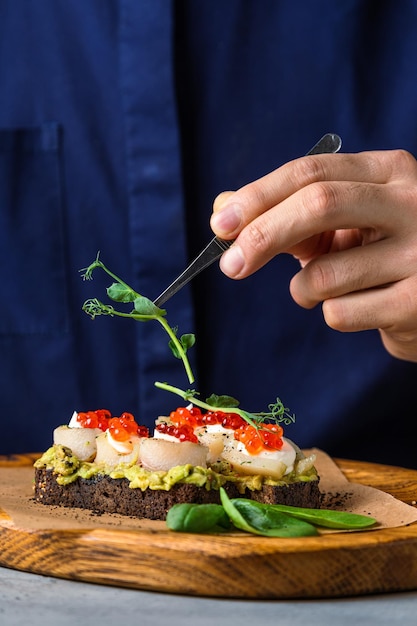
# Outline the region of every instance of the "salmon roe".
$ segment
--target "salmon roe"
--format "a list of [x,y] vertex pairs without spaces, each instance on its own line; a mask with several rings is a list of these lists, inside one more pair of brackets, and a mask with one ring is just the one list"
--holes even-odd
[[108,429],[114,440],[121,441],[126,441],[130,436],[149,437],[149,431],[147,427],[137,424],[132,413],[124,412],[118,417],[112,416],[110,411],[104,409],[100,409],[95,411],[81,412],[77,414],[77,420],[83,428],[98,428],[104,431]]
[[186,408],[188,407],[181,407],[170,413],[170,420],[173,424],[180,425],[187,425],[193,428],[209,425],[219,424],[226,428],[234,430],[246,424],[246,421],[236,413],[217,411],[209,411],[203,414],[198,407]]
[[211,411],[204,413],[197,407],[180,407],[170,413],[170,424],[159,424],[156,428],[160,431],[178,438],[182,441],[190,441],[197,442],[198,440],[194,432],[195,428],[216,424],[219,424],[225,428],[234,430],[234,439],[244,444],[247,451],[251,454],[257,454],[262,451],[280,450],[283,445],[283,428],[277,424],[263,423],[258,429],[250,425],[239,415],[233,412]]
[[189,441],[193,443],[198,443],[198,439],[194,432],[193,428],[187,424],[179,425],[169,424],[165,423],[161,423],[156,426],[157,431],[161,433],[172,436],[178,439],[182,442]]
[[256,428],[248,424],[234,431],[234,438],[244,444],[247,451],[251,454],[257,454],[263,451],[269,451],[280,450],[283,445],[282,434],[283,436],[283,431],[282,427],[276,424],[272,424],[264,423],[260,428]]

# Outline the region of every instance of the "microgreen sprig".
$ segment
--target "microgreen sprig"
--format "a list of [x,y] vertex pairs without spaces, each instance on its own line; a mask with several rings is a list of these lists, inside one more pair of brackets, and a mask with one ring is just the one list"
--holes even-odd
[[177,338],[177,328],[170,326],[166,318],[166,310],[158,307],[150,300],[137,292],[121,279],[107,268],[100,259],[98,253],[95,261],[81,271],[83,280],[91,280],[95,269],[101,269],[111,277],[115,282],[107,288],[107,294],[110,299],[119,303],[132,303],[134,308],[129,312],[125,312],[115,309],[112,305],[107,305],[95,298],[86,300],[83,305],[82,310],[88,314],[92,319],[100,315],[105,315],[129,318],[143,322],[153,320],[158,321],[170,337],[169,346],[175,357],[182,360],[190,383],[194,383],[194,376],[187,355],[187,350],[195,344],[195,336],[190,333]]
[[284,423],[286,425],[295,421],[295,416],[288,413],[288,409],[286,409],[279,398],[268,406],[270,412],[251,413],[242,409],[238,408],[239,401],[229,396],[218,396],[214,394],[205,401],[198,399],[198,393],[194,390],[189,390],[185,391],[166,383],[159,382],[155,382],[156,387],[173,393],[179,396],[186,401],[192,403],[200,408],[210,411],[216,410],[224,412],[231,412],[236,414],[243,418],[246,422],[258,430],[261,429],[264,422]]

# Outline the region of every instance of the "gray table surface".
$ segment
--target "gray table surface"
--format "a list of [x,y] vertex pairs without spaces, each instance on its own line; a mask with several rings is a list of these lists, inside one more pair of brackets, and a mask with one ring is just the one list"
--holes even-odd
[[368,596],[357,598],[326,600],[292,601],[253,601],[200,598],[132,590],[65,580],[0,568],[0,626],[85,626],[122,626],[131,624],[157,626],[218,626],[222,625],[257,626],[271,625],[312,626],[391,626],[395,624],[410,625],[417,624],[417,592]]

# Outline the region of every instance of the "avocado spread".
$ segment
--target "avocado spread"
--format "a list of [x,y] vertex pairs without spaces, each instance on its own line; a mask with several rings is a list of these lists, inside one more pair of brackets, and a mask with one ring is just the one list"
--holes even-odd
[[200,466],[184,465],[175,466],[167,471],[152,471],[134,463],[130,464],[120,463],[119,465],[110,467],[92,462],[81,461],[72,453],[71,449],[62,445],[53,445],[34,463],[35,467],[52,470],[56,476],[57,484],[66,485],[71,483],[79,478],[88,479],[98,475],[106,475],[115,479],[126,478],[129,482],[129,488],[133,488],[169,491],[172,486],[178,483],[190,483],[209,490],[218,489],[227,482],[234,482],[242,494],[247,488],[253,491],[260,490],[265,485],[281,486],[296,482],[307,482],[317,480],[317,474],[314,467],[302,474],[298,474],[294,471],[279,480],[274,480],[265,476],[237,474],[229,463],[223,461],[206,468]]

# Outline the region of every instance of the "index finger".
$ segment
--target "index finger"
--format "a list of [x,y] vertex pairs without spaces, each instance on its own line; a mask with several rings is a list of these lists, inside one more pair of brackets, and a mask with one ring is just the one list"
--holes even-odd
[[387,157],[388,152],[365,152],[356,154],[328,154],[303,157],[289,162],[274,171],[243,187],[225,197],[221,194],[220,206],[212,216],[211,221],[211,226],[215,234],[224,239],[236,238],[243,228],[257,217],[285,200],[300,190],[314,183],[324,181],[349,181],[383,183],[387,182],[399,171],[395,160]]
[[[404,160],[402,151],[395,157],[393,152],[365,153],[354,155],[323,155],[298,159],[287,164],[278,170],[242,188],[230,197],[217,215],[225,214],[225,223],[230,227],[234,220],[239,219],[232,236],[238,240],[221,260],[221,268],[229,277],[244,278],[258,269],[274,256],[293,247],[298,243],[327,231],[348,228],[371,227],[385,222],[384,207],[391,211],[392,206],[386,196],[385,183],[398,176],[405,177],[413,170],[414,176],[416,167],[414,159],[409,155]],[[222,238],[228,238],[222,231]]]

